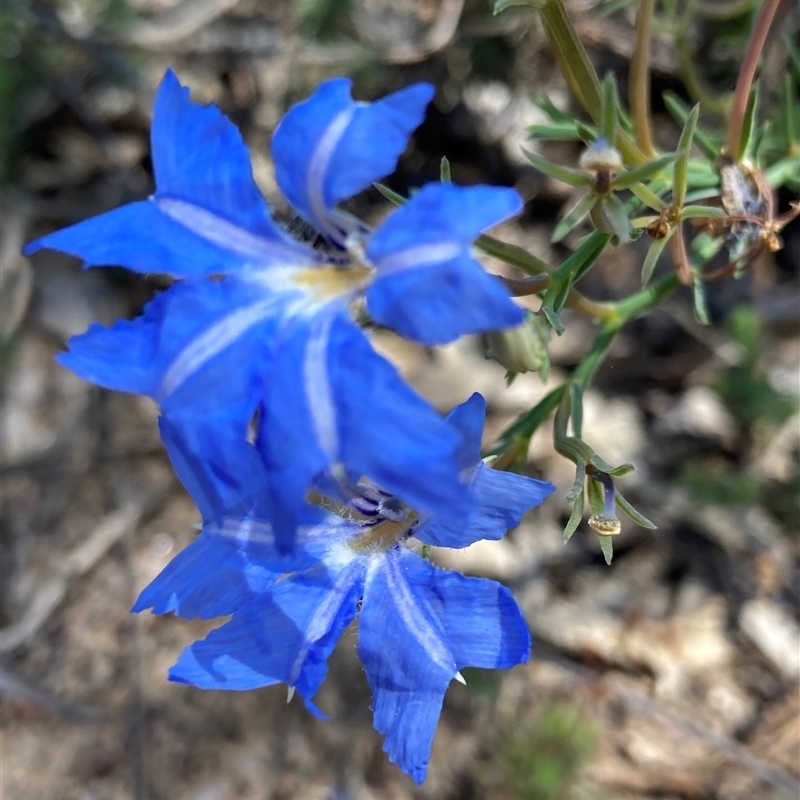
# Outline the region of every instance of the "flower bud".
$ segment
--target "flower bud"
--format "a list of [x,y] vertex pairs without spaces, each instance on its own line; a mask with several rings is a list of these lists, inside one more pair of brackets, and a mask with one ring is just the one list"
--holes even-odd
[[608,141],[605,137],[598,137],[580,158],[580,167],[595,176],[595,184],[594,189],[597,194],[604,195],[610,191],[612,178],[621,172],[624,166],[621,154]]
[[611,145],[606,138],[601,136],[597,138],[583,154],[579,162],[582,169],[588,172],[598,173],[603,172],[615,174],[620,172],[624,167],[622,157],[618,150]]
[[588,521],[591,528],[602,537],[619,535],[621,531],[621,524],[616,514],[616,491],[611,476],[598,470],[590,465],[586,470],[589,478],[589,490],[590,503],[594,512]]
[[537,371],[545,377],[549,368],[549,357],[547,347],[549,328],[543,319],[529,312],[525,321],[516,327],[502,330],[491,331],[487,335],[488,354],[511,373],[525,373],[531,371]]

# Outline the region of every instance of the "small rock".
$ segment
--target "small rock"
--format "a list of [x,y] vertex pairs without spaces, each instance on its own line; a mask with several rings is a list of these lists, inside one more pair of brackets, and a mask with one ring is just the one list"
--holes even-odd
[[685,435],[712,441],[727,449],[731,449],[735,443],[736,431],[735,422],[716,393],[704,386],[693,386],[669,409],[655,421],[654,432],[658,435],[664,437],[679,435]]
[[759,650],[781,674],[792,681],[796,681],[800,675],[800,627],[795,619],[776,603],[760,599],[756,599],[745,604],[740,614],[739,623],[741,629]]

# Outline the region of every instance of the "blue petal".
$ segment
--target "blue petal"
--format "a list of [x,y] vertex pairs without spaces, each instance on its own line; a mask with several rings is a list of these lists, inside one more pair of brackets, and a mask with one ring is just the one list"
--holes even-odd
[[267,521],[250,518],[225,518],[218,524],[208,524],[198,538],[173,558],[157,577],[141,593],[131,611],[138,612],[151,608],[156,615],[172,612],[181,617],[209,619],[232,613],[252,599],[264,593],[287,569],[308,567],[308,559],[282,559],[275,548],[270,525]]
[[390,759],[420,784],[424,779],[445,690],[462,667],[507,668],[527,660],[530,653],[530,635],[523,616],[508,590],[494,581],[468,577],[438,569],[408,550],[396,549],[387,553],[387,558],[374,562],[368,574],[359,626],[359,651],[373,694],[374,726],[386,739],[384,748]]
[[447,509],[435,513],[415,530],[415,537],[427,544],[461,549],[483,539],[498,540],[519,524],[526,511],[538,505],[555,490],[553,484],[513,473],[495,470],[485,465],[480,458],[480,441],[485,418],[486,404],[482,396],[475,392],[465,403],[453,409],[447,419],[462,434],[462,444],[458,454],[458,467],[465,472],[470,470],[469,489],[473,502],[473,510],[466,524],[454,525]]
[[340,521],[319,508],[306,506],[300,522],[304,525],[300,547],[294,548],[294,540],[277,542],[273,532],[268,473],[256,448],[226,421],[210,417],[168,419],[162,416],[159,422],[164,443],[176,472],[201,511],[205,525],[200,536],[174,558],[141,594],[133,609],[137,612],[152,607],[155,613],[161,614],[173,611],[180,616],[210,618],[231,613],[250,599],[266,590],[276,578],[288,571],[308,569],[319,558],[313,536],[326,541],[337,531],[331,520]]
[[159,273],[188,278],[214,274],[237,273],[261,270],[272,266],[311,263],[317,258],[312,251],[298,244],[282,244],[251,233],[196,206],[170,198],[161,198],[157,195],[155,199],[131,203],[50,234],[28,244],[23,251],[28,256],[43,248],[58,250],[83,260],[85,266],[121,266],[140,273]]
[[508,588],[490,579],[463,576],[459,573],[441,570],[419,558],[423,566],[416,565],[409,577],[415,595],[438,617],[445,631],[447,643],[455,659],[457,669],[476,667],[491,669],[507,669],[530,659],[531,639],[528,626],[520,609]]
[[414,531],[414,537],[425,544],[456,549],[465,548],[481,540],[498,540],[503,538],[508,531],[518,526],[526,511],[540,504],[555,488],[552,484],[512,473],[496,470],[481,463],[477,468],[469,486],[474,508],[466,523],[454,523],[446,509],[439,511],[423,521]]
[[229,622],[185,650],[169,674],[170,679],[204,688],[243,690],[284,682],[295,687],[313,713],[320,713],[311,701],[325,677],[327,670],[326,662],[342,633],[354,618],[363,592],[364,565],[362,559],[355,559],[329,573],[320,562],[317,568],[298,574],[290,574],[275,582],[269,590],[237,610]]
[[456,432],[423,400],[406,385],[393,366],[374,352],[362,332],[345,315],[317,316],[309,320],[297,320],[291,323],[273,364],[261,416],[258,445],[275,480],[274,504],[281,524],[289,524],[314,479],[327,468],[367,477],[411,506],[424,512],[447,505],[456,520],[469,512],[469,494],[459,478],[453,455],[460,441]]
[[370,238],[366,256],[377,267],[378,275],[367,293],[368,310],[374,320],[413,340],[432,345],[450,341],[464,334],[508,327],[522,323],[524,315],[499,280],[487,274],[470,253],[470,247],[480,233],[520,211],[523,203],[517,192],[510,189],[483,187],[461,188],[446,184],[430,184],[414,195],[406,205],[392,213]]
[[121,321],[107,329],[94,325],[87,333],[69,340],[70,352],[59,355],[59,361],[83,377],[111,389],[142,393],[153,397],[167,414],[189,411],[196,414],[224,412],[241,426],[250,420],[258,403],[267,367],[288,300],[286,296],[266,293],[255,285],[228,279],[222,282],[178,283],[160,295],[146,307],[144,315],[131,322]]
[[[538,505],[556,490],[552,483],[509,472],[494,469],[481,463],[470,487],[475,503],[475,509],[468,521],[469,540],[464,543],[446,542],[440,543],[448,547],[462,547],[481,539],[499,540],[508,532],[517,526],[526,512]],[[428,540],[420,536],[422,541]]]
[[475,392],[463,403],[452,409],[446,420],[461,434],[461,443],[457,455],[458,466],[461,470],[471,468],[481,461],[480,451],[487,406],[485,399],[480,393]]
[[424,780],[433,739],[446,689],[458,670],[455,656],[450,647],[442,621],[420,593],[420,578],[427,580],[432,567],[410,551],[400,548],[388,552],[386,558],[374,561],[368,573],[359,625],[358,649],[373,695],[374,728],[386,737],[384,747],[390,759],[418,783]]
[[132,321],[119,320],[107,328],[94,322],[84,334],[72,337],[68,342],[69,351],[56,354],[56,361],[85,379],[106,388],[150,396],[157,394],[158,376],[154,368],[159,339],[159,323],[169,304],[169,292],[162,292],[146,305],[143,314]]
[[156,95],[151,133],[152,153],[158,198],[169,197],[193,204],[255,235],[282,245],[288,243],[288,237],[271,219],[267,205],[254,180],[249,155],[240,133],[233,123],[214,106],[206,106],[191,102],[189,88],[181,85],[172,70],[167,70]]
[[223,417],[174,415],[171,419],[163,416],[158,420],[162,439],[176,473],[201,512],[204,522],[220,521],[226,514],[233,515],[238,511],[242,515],[267,520],[272,516],[268,498],[269,475],[257,450],[245,437],[245,432],[230,424],[229,420]]
[[82,259],[86,266],[120,265],[142,273],[164,273],[184,277],[236,272],[314,260],[313,252],[290,239],[270,218],[268,209],[254,182],[248,154],[237,129],[218,109],[191,103],[188,89],[181,86],[173,73],[168,70],[157,93],[151,134],[156,184],[156,195],[148,201],[132,203],[56,232],[29,244],[24,251],[29,255],[44,247],[62,251]]
[[411,133],[424,120],[424,111],[436,91],[430,84],[417,84],[371,104],[355,102],[350,95],[351,81],[343,77],[323,82],[309,99],[291,108],[273,134],[272,151],[276,167],[276,180],[286,198],[304,218],[321,232],[340,238],[336,218],[331,212],[337,204],[367,188],[374,182],[393,172]]

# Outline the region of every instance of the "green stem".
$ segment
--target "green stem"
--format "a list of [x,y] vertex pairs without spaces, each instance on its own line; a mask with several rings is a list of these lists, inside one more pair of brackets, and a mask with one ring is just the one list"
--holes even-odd
[[566,421],[569,410],[569,387],[576,384],[584,395],[608,353],[614,338],[626,322],[658,304],[680,286],[677,276],[673,274],[664,277],[650,287],[615,304],[609,304],[604,310],[613,315],[606,320],[588,352],[574,370],[568,382],[557,387],[549,393],[533,408],[524,414],[501,435],[499,446],[490,453],[499,456],[496,466],[506,468],[504,457],[510,453],[512,460],[518,458],[520,445],[526,445],[535,431],[553,411],[561,406],[556,433],[558,451],[570,458],[583,458],[587,461],[595,456],[587,445],[574,437],[566,437]]
[[578,384],[584,392],[592,382],[596,373],[606,356],[614,338],[624,324],[659,304],[682,285],[675,273],[664,276],[647,288],[621,301],[607,305],[605,310],[609,313],[603,326],[594,341],[592,347],[576,368],[571,378],[572,382]]
[[[584,48],[577,35],[563,0],[544,0],[540,9],[545,29],[561,71],[576,98],[598,127],[602,127],[602,92],[600,82]],[[647,157],[626,132],[618,126],[616,136],[616,147],[623,155],[627,164],[637,166],[647,161]]]
[[597,371],[604,361],[613,340],[624,322],[620,319],[606,321],[593,343],[591,348],[578,365],[571,376],[571,381],[580,387],[584,394],[593,381]]
[[[548,264],[517,245],[508,244],[487,235],[482,235],[476,242],[477,247],[485,253],[519,269],[523,272],[535,278],[541,278],[542,274],[554,277],[558,275],[563,277],[564,272],[570,272],[574,266],[574,261],[569,260],[575,258],[578,251],[565,262],[555,269]],[[613,316],[613,312],[608,309],[605,304],[595,302],[587,298],[575,289],[571,289],[566,300],[566,306],[584,315],[594,319],[603,320]],[[597,234],[603,237],[603,244],[600,249],[604,247],[608,237],[602,234]],[[543,283],[542,288],[547,288]]]
[[616,313],[621,325],[649,310],[659,304],[682,285],[678,277],[674,272],[664,276],[645,289],[627,298],[616,303],[612,306]]
[[610,235],[599,231],[593,231],[568,258],[553,271],[551,276],[554,281],[561,281],[575,278],[575,274],[581,267],[593,265],[610,241]]
[[[550,415],[558,406],[567,389],[567,384],[562,384],[551,391],[534,407],[520,416],[500,437],[499,444],[494,450],[489,451],[488,455],[497,455],[503,459],[503,453],[515,450],[522,443],[527,443],[536,430]],[[501,464],[500,468],[505,468],[506,464]],[[512,457],[516,458],[517,452]]]

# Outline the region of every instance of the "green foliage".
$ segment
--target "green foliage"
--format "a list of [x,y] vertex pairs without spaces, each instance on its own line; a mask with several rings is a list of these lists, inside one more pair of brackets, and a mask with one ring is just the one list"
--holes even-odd
[[22,57],[26,27],[21,11],[10,3],[0,11],[0,184],[12,179],[17,171],[24,144],[18,135],[18,129],[27,94],[37,84],[37,77],[28,64],[23,61]]
[[503,677],[503,673],[497,670],[470,668],[464,668],[461,671],[465,681],[467,690],[473,695],[479,697],[484,698],[492,702],[496,701],[500,691]]
[[695,498],[702,503],[728,506],[733,505],[749,506],[758,500],[760,492],[757,482],[735,466],[703,460],[692,460],[684,465],[680,478],[681,482],[689,488]]
[[800,518],[800,453],[795,453],[792,472],[787,481],[769,480],[761,488],[761,501],[764,507],[769,509],[770,513],[794,539],[800,538],[800,528],[797,523]]
[[339,31],[339,24],[347,17],[350,4],[349,0],[299,0],[295,5],[296,13],[307,31],[313,38],[326,39],[335,36]]
[[577,708],[566,703],[554,703],[544,708],[539,714],[533,726],[520,728],[509,735],[505,743],[502,755],[507,790],[518,800],[570,800],[577,797],[580,771],[593,755],[597,742],[597,733],[593,725],[585,719]]
[[797,399],[774,388],[767,379],[761,366],[762,338],[757,313],[751,307],[741,306],[730,317],[728,324],[729,333],[742,349],[744,356],[740,363],[727,369],[718,379],[714,387],[731,411],[743,424],[750,426],[762,423],[772,427],[778,427],[797,411]]
[[758,368],[750,369],[739,367],[731,367],[719,378],[714,387],[734,415],[743,422],[749,425],[762,421],[776,427],[784,422],[796,411],[797,405],[796,399],[774,389]]

